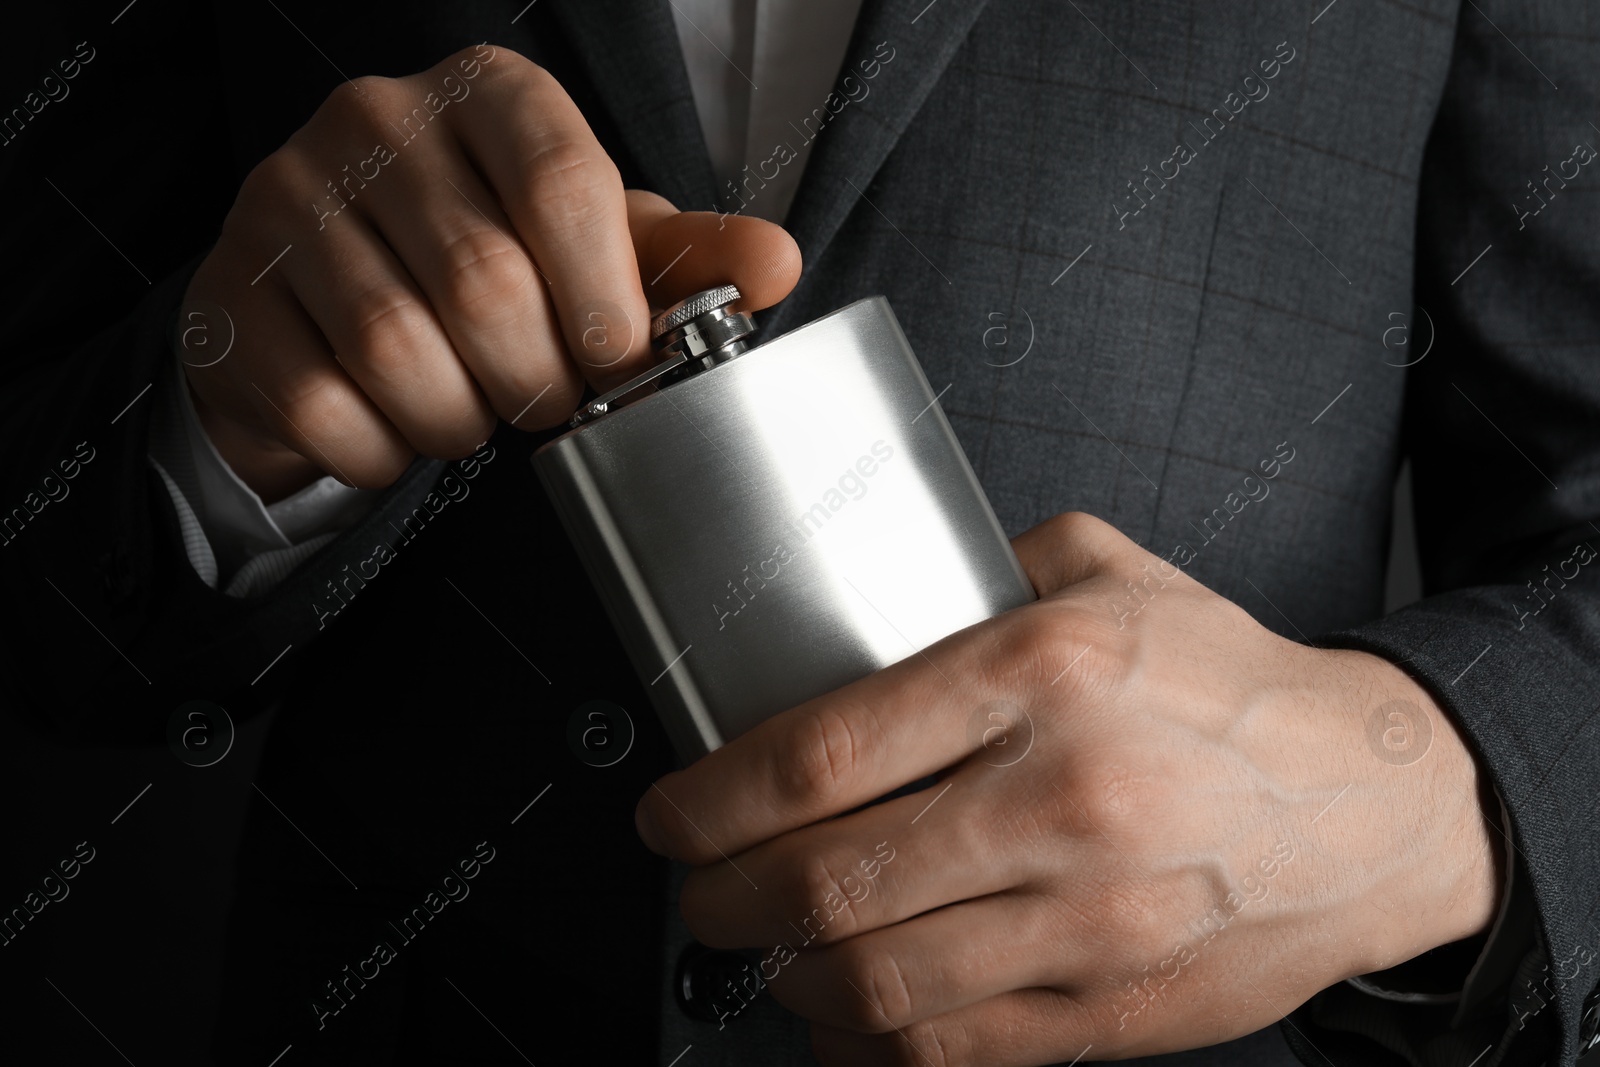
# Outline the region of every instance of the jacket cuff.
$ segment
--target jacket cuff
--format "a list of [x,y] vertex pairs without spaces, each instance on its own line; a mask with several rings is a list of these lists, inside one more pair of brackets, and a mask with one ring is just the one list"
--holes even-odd
[[1523,956],[1534,946],[1536,911],[1526,889],[1526,874],[1519,874],[1511,821],[1503,798],[1496,794],[1506,880],[1494,920],[1487,935],[1441,947],[1383,971],[1347,979],[1349,985],[1369,995],[1401,1004],[1454,1005],[1453,1026],[1460,1026],[1472,1012],[1492,998],[1503,995]]
[[[1433,596],[1380,620],[1331,635],[1316,644],[1378,654],[1412,675],[1462,730],[1511,819],[1514,861],[1507,880],[1519,890],[1503,900],[1503,921],[1476,968],[1472,1003],[1401,1003],[1377,997],[1347,982],[1322,991],[1284,1020],[1284,1037],[1307,1064],[1391,1064],[1418,1067],[1571,1066],[1592,1035],[1585,1025],[1585,997],[1597,983],[1592,946],[1597,935],[1583,920],[1600,865],[1593,843],[1585,838],[1586,815],[1561,798],[1592,795],[1596,718],[1580,714],[1576,694],[1594,691],[1586,634],[1594,607],[1573,589],[1565,606],[1572,615],[1536,635],[1522,632],[1504,604],[1515,599],[1514,587],[1467,588]],[[1511,982],[1491,989],[1509,961],[1513,961]],[[1531,927],[1532,938],[1515,934]]]

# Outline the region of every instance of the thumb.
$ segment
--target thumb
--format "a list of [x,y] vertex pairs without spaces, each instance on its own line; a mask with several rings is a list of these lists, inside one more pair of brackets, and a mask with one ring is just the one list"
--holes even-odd
[[741,294],[737,309],[750,312],[768,307],[787,297],[801,275],[801,256],[797,244],[783,228],[766,220],[711,212],[681,212],[661,196],[640,190],[626,191],[629,224],[644,291],[653,309],[662,309],[698,291],[726,284],[736,285]]

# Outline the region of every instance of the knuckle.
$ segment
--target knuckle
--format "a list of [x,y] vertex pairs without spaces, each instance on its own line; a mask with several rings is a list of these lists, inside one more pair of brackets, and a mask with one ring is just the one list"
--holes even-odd
[[[484,44],[463,47],[440,61],[435,70],[456,71],[469,67],[476,61],[483,69],[480,73],[486,73],[502,58],[510,60],[509,66],[519,62],[531,65],[525,56],[502,44],[489,44],[486,40]],[[485,48],[490,50],[488,54],[483,53]]]
[[590,223],[607,205],[608,200],[615,199],[620,211],[622,187],[620,174],[615,165],[597,144],[587,144],[572,140],[562,140],[541,149],[524,164],[523,171],[526,176],[529,206],[549,226],[578,226]]
[[1048,522],[1052,539],[1057,543],[1069,545],[1093,562],[1093,570],[1131,578],[1138,573],[1138,564],[1150,555],[1129,540],[1117,527],[1093,515],[1083,512],[1065,512],[1052,517]]
[[846,1016],[851,1029],[869,1033],[879,1033],[903,1026],[915,1016],[916,1007],[904,971],[890,953],[865,947],[858,948],[852,942],[837,949],[841,954],[839,965],[842,975],[862,995],[846,999],[850,1007]]
[[379,113],[383,102],[391,98],[395,87],[395,80],[374,75],[367,75],[342,82],[330,92],[325,105],[331,115],[369,117]]
[[[1026,610],[1004,616],[1005,624],[997,638],[997,655],[986,657],[992,671],[997,668],[1003,676],[994,680],[1002,684],[1015,684],[1018,692],[1028,692],[1047,686],[1060,675],[1061,666],[1055,662],[1064,652],[1069,658],[1075,656],[1085,643],[1077,614],[1063,604],[1051,602],[1036,605],[1037,610]],[[1080,661],[1074,672],[1084,666]]]
[[1141,550],[1130,552],[1109,552],[1104,558],[1103,572],[1119,582],[1137,598],[1154,598],[1167,584],[1167,580],[1162,578],[1151,565],[1152,556]]
[[1053,617],[1039,622],[1041,656],[1046,675],[1041,684],[1066,698],[1112,700],[1132,678],[1140,659],[1140,648],[1131,631],[1137,616],[1137,605],[1123,590],[1096,591],[1072,600],[1043,605]]
[[[358,488],[371,489],[389,486],[403,474],[412,458],[410,454],[352,437],[352,426],[359,423],[351,409],[359,400],[345,383],[331,376],[307,375],[280,380],[256,407],[277,438],[331,473],[347,478]],[[331,462],[338,462],[337,470],[329,469]]]
[[289,150],[280,149],[261,160],[247,175],[241,184],[238,201],[248,205],[274,203],[296,186],[301,169]]
[[1139,567],[1113,565],[1092,589],[1105,597],[1106,612],[1097,614],[1098,621],[1104,626],[1116,630],[1126,629],[1134,618],[1138,617],[1151,605],[1162,606],[1172,599],[1172,594],[1162,595],[1168,583],[1146,565]]
[[1104,541],[1108,535],[1115,532],[1113,527],[1092,515],[1078,511],[1069,511],[1053,516],[1048,522],[1051,534],[1063,540],[1098,544]]
[[786,799],[810,811],[825,809],[847,792],[863,757],[861,744],[847,716],[834,707],[824,706],[807,711],[797,718],[790,744],[776,746],[773,757],[777,762],[773,775]]
[[374,75],[367,75],[342,82],[332,90],[309,122],[291,136],[289,143],[309,151],[319,146],[325,147],[331,138],[342,139],[356,133],[362,134],[382,128],[386,119],[401,103],[398,80]]
[[1072,800],[1081,810],[1083,818],[1091,824],[1090,833],[1102,832],[1116,834],[1118,827],[1160,817],[1161,812],[1171,810],[1168,804],[1179,799],[1168,795],[1172,792],[1160,776],[1143,773],[1123,764],[1114,762],[1100,762],[1081,771],[1072,792]]
[[956,1018],[952,1016],[939,1021],[927,1020],[903,1028],[906,1040],[897,1043],[895,1064],[907,1067],[965,1067],[983,1062],[974,1053],[972,1043]]
[[303,436],[311,440],[321,442],[341,436],[342,428],[349,423],[348,405],[351,399],[347,391],[331,376],[315,374],[289,376],[276,383],[264,414],[278,424],[281,436],[285,438]]
[[480,46],[464,49],[450,57],[445,63],[460,70],[463,63],[471,64],[475,59],[480,65],[480,84],[497,84],[503,82],[560,88],[554,76],[525,55],[504,45],[496,44],[491,46],[493,52],[487,57],[480,55]]
[[468,315],[489,318],[515,313],[532,281],[533,274],[522,251],[496,232],[479,228],[469,230],[448,242],[440,254],[444,274],[445,298],[453,308]]
[[809,856],[800,862],[796,890],[799,899],[790,902],[786,910],[805,914],[806,934],[821,944],[832,944],[849,937],[857,924],[851,920],[852,910],[847,904],[835,867],[825,855],[818,853]]
[[380,372],[391,373],[410,367],[435,336],[432,312],[412,295],[399,288],[372,289],[357,295],[350,302],[352,329],[353,355],[364,364]]

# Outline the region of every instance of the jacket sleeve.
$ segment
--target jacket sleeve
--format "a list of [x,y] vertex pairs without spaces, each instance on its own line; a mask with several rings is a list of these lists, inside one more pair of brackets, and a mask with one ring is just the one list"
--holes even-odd
[[22,109],[0,125],[0,242],[17,271],[0,290],[0,513],[0,589],[19,624],[0,645],[0,706],[37,730],[61,739],[98,744],[161,741],[170,713],[187,699],[235,697],[229,712],[239,719],[264,706],[272,683],[251,684],[276,657],[315,640],[326,623],[313,606],[327,582],[371,548],[381,523],[425,497],[443,465],[419,460],[371,513],[259,600],[239,601],[208,587],[189,565],[171,495],[148,458],[152,390],[166,361],[179,300],[239,188],[211,11],[193,2],[134,6],[114,23],[86,19],[66,5],[20,13],[6,40],[0,91]]
[[1322,643],[1384,655],[1414,675],[1467,733],[1511,815],[1518,875],[1530,889],[1536,915],[1528,949],[1506,991],[1460,1026],[1447,1013],[1389,1013],[1357,1034],[1346,990],[1327,990],[1292,1015],[1285,1033],[1307,1062],[1397,1062],[1371,1055],[1374,1026],[1397,1038],[1413,1064],[1572,1064],[1593,1038],[1593,1011],[1584,1023],[1585,1004],[1600,988],[1600,818],[1600,380],[1600,131],[1592,123],[1600,83],[1599,42],[1585,5],[1572,0],[1538,0],[1525,4],[1461,4],[1453,65],[1428,146],[1418,198],[1416,300],[1407,352],[1406,446],[1411,459],[1425,598],[1385,618],[1329,636]]

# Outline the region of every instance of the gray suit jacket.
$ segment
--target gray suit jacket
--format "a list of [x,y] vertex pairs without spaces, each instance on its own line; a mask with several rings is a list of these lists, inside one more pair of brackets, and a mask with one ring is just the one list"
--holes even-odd
[[[942,2],[867,6],[845,64],[891,47],[895,57],[871,82],[839,87],[848,100],[819,141],[788,224],[807,258],[806,278],[766,324],[778,330],[872,290],[889,295],[1005,527],[1014,533],[1065,509],[1094,512],[1291,637],[1382,654],[1410,670],[1466,728],[1507,800],[1538,904],[1537,940],[1510,992],[1452,1033],[1441,1018],[1337,988],[1299,1012],[1285,1033],[1305,1061],[1377,1062],[1357,1033],[1426,1063],[1537,1059],[1535,1026],[1561,1020],[1561,1063],[1579,1043],[1579,1005],[1596,987],[1596,889],[1594,680],[1600,660],[1600,586],[1575,576],[1600,508],[1596,197],[1574,174],[1593,153],[1594,36],[1573,4],[1484,11],[1471,4],[1114,6]],[[1393,474],[1403,457],[1413,462],[1425,599],[1380,620]],[[1285,447],[1293,456],[1268,498],[1252,501],[1240,479]],[[642,155],[673,159],[663,137],[694,143],[679,123],[640,131]],[[1255,1046],[1192,1062],[1276,1062]],[[694,188],[666,185],[692,207]]]
[[[1506,801],[1535,917],[1516,980],[1460,1028],[1429,1008],[1382,1003],[1343,986],[1321,994],[1279,1028],[1160,1064],[1574,1063],[1598,945],[1600,576],[1577,560],[1600,515],[1599,187],[1574,145],[1594,141],[1595,38],[1582,5],[1339,0],[1331,5],[867,0],[845,60],[855,77],[794,126],[817,142],[788,222],[807,263],[797,291],[761,319],[768,337],[872,292],[887,294],[1008,533],[1070,509],[1097,514],[1289,637],[1384,655],[1415,675],[1465,728]],[[406,74],[484,38],[524,52],[558,73],[629,179],[689,209],[735,208],[760,193],[759,166],[734,200],[715,186],[665,3],[585,0],[506,4],[282,5],[197,5],[185,39],[226,57],[185,106],[219,152],[215,188],[133,251],[162,280],[149,291],[97,280],[103,304],[86,313],[61,297],[106,250],[66,214],[9,221],[42,263],[5,308],[20,389],[6,399],[5,441],[20,488],[91,429],[112,457],[104,484],[80,488],[79,520],[53,537],[18,539],[3,574],[7,594],[41,606],[37,630],[5,651],[20,710],[42,727],[77,736],[157,735],[177,700],[206,692],[245,714],[275,690],[285,702],[263,778],[326,813],[328,844],[386,904],[353,914],[337,879],[298,858],[305,849],[258,812],[247,833],[219,1050],[273,1056],[291,1019],[354,951],[337,940],[388,905],[403,911],[414,872],[471,849],[466,827],[524,804],[530,774],[580,798],[500,865],[521,906],[478,890],[493,937],[563,976],[530,1016],[547,1049],[623,1040],[625,1027],[579,1016],[579,994],[649,1031],[661,1062],[808,1063],[804,1027],[767,1003],[721,1033],[661,1001],[681,939],[666,873],[630,850],[632,798],[667,764],[661,737],[644,721],[637,774],[598,785],[560,746],[567,711],[582,698],[610,694],[648,715],[523,463],[531,442],[511,431],[495,438],[511,455],[480,482],[481,509],[454,517],[324,633],[308,605],[441,475],[441,464],[419,462],[373,514],[259,603],[228,603],[187,574],[169,503],[143,462],[143,410],[106,422],[158,367],[178,297],[241,176],[299,125],[340,79],[290,26],[312,26],[318,48],[351,73]],[[297,1057],[390,1047],[399,1063],[430,1012],[465,1011],[437,981],[464,949],[420,946],[358,1002],[388,1008],[328,1024],[296,1045]],[[1426,597],[1380,619],[1394,477],[1411,459]],[[100,208],[133,217],[183,170],[153,153]],[[562,668],[545,691],[461,608],[466,591],[507,640]],[[468,670],[475,718],[471,745],[434,745],[437,710],[456,706]],[[78,622],[68,596],[121,651],[49,640]],[[479,1012],[513,1031],[520,979],[505,965],[506,1005]],[[249,681],[286,644],[294,649],[259,689]],[[1269,495],[1245,478],[1278,461]],[[81,317],[65,350],[58,335],[64,309]],[[581,869],[585,893],[559,883]]]

